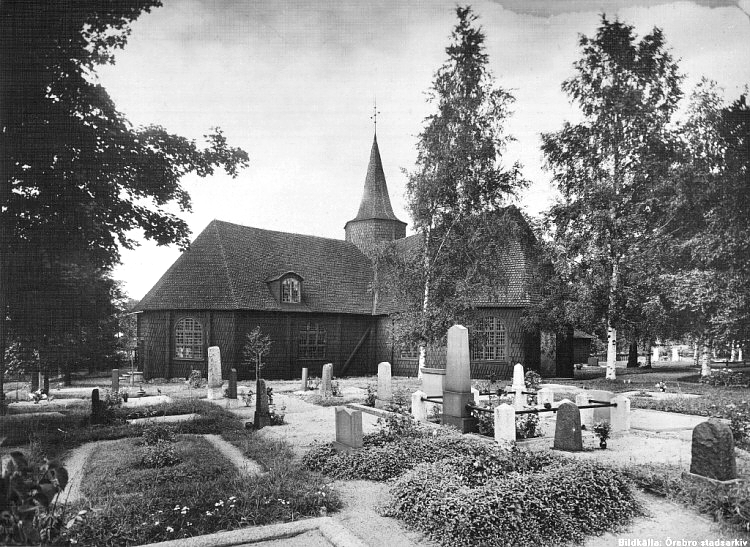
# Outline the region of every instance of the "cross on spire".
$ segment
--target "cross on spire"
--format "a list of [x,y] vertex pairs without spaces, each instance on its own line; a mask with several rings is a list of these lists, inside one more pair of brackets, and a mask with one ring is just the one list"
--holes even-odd
[[377,106],[376,99],[374,99],[373,113],[370,117],[370,119],[372,119],[374,123],[375,133],[377,132],[377,116],[381,113],[377,110]]

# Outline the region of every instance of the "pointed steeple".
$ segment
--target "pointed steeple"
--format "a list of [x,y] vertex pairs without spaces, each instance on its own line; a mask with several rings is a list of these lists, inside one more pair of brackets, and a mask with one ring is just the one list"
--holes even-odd
[[345,225],[346,240],[354,243],[369,257],[378,244],[405,237],[406,224],[398,219],[393,212],[389,196],[376,135],[373,142],[361,201],[357,216]]
[[393,212],[389,196],[383,168],[376,135],[375,134],[373,141],[362,198],[357,216],[353,220],[379,219],[398,220]]

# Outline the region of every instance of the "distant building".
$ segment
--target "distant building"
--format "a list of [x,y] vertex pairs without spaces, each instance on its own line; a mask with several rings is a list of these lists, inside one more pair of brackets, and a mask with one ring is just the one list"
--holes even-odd
[[[387,335],[393,303],[379,302],[373,291],[373,251],[381,244],[395,244],[406,253],[419,248],[419,236],[406,237],[406,224],[393,214],[376,137],[372,146],[362,199],[357,215],[345,225],[345,241],[255,228],[215,220],[210,223],[138,304],[138,355],[145,377],[186,377],[194,368],[206,372],[208,346],[220,346],[224,372],[236,367],[241,379],[252,376],[251,370],[242,366],[242,350],[246,334],[258,325],[273,340],[263,373],[266,378],[298,378],[302,367],[309,367],[311,375],[319,375],[323,364],[333,362],[335,376],[375,374],[378,362],[391,361],[396,373],[417,375],[416,349],[395,347]],[[509,241],[508,263],[509,277],[504,298],[490,302],[476,301],[485,320],[471,348],[473,376],[508,376],[516,361],[539,370],[540,354],[538,333],[525,333],[521,326],[521,313],[531,302],[528,288],[532,253],[519,241]],[[440,360],[439,351],[429,357]]]

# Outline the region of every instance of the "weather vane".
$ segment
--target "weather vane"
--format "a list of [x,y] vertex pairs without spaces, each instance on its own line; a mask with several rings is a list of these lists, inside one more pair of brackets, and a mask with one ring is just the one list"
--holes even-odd
[[377,110],[377,106],[376,99],[374,99],[373,113],[371,117],[369,117],[373,120],[375,129],[375,134],[377,130],[377,116],[381,113]]

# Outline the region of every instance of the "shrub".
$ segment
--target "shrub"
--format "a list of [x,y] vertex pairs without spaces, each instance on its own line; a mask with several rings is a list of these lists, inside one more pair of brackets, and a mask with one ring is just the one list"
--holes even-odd
[[[539,425],[540,421],[538,415],[534,414],[527,414],[516,417],[516,439],[527,439],[542,436],[542,431]],[[494,434],[494,423],[493,425],[493,436]]]
[[158,468],[169,467],[175,465],[181,461],[177,454],[174,443],[162,439],[157,441],[154,445],[146,445],[141,461],[144,466],[150,468]]
[[587,535],[596,535],[620,526],[642,512],[633,495],[627,480],[621,473],[599,465],[580,462],[567,462],[540,469],[533,467],[524,472],[512,471],[502,475],[492,474],[483,484],[474,479],[473,463],[465,458],[420,466],[396,481],[392,487],[393,503],[385,514],[399,518],[419,529],[444,545],[456,546],[551,545],[579,542]]
[[609,439],[611,430],[611,426],[610,422],[606,421],[600,421],[594,424],[593,429],[594,434],[600,439],[600,442],[604,443]]
[[717,370],[712,370],[710,375],[701,377],[700,382],[713,386],[737,386],[748,387],[748,378],[743,373],[734,371],[730,369],[715,369]]
[[161,441],[169,443],[172,443],[176,441],[176,431],[171,427],[160,424],[150,424],[144,428],[142,436],[142,443],[147,446],[153,446]]
[[187,378],[186,383],[193,389],[198,389],[205,386],[205,381],[202,377],[202,372],[199,370],[192,370]]
[[363,405],[370,407],[374,407],[375,405],[376,395],[375,391],[372,386],[373,385],[368,385],[365,399]]

